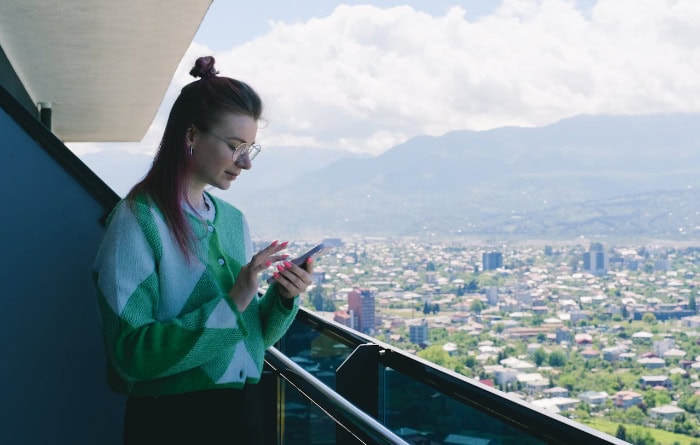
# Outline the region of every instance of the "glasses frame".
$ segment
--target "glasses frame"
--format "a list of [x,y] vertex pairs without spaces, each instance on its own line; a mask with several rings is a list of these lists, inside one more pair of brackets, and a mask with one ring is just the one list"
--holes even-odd
[[261,152],[262,148],[260,144],[250,143],[243,142],[237,145],[233,145],[226,139],[209,130],[205,130],[205,132],[213,136],[221,141],[227,145],[232,152],[232,159],[234,163],[238,161],[244,154],[248,154],[248,159],[252,162],[258,155]]

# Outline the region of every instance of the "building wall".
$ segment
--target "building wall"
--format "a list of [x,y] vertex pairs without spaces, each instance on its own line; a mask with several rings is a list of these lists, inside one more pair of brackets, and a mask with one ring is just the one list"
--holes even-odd
[[[124,400],[109,391],[105,378],[105,361],[98,322],[98,309],[91,281],[91,266],[104,229],[99,220],[105,215],[105,207],[36,142],[37,134],[28,135],[26,127],[18,125],[17,114],[35,119],[4,95],[0,100],[0,134],[4,135],[0,154],[0,175],[3,179],[0,195],[2,206],[2,255],[0,259],[0,275],[3,288],[3,321],[0,325],[3,363],[0,367],[0,404],[3,415],[0,421],[0,443],[105,444],[120,443]],[[43,137],[52,136],[42,126]]]
[[357,290],[358,289],[351,291],[348,295],[348,309],[353,312],[356,318],[355,329],[361,332],[370,333],[374,330],[375,324],[375,304],[374,297],[371,291],[365,289]]
[[482,267],[484,271],[497,269],[503,266],[503,260],[502,253],[498,252],[488,252],[482,254]]

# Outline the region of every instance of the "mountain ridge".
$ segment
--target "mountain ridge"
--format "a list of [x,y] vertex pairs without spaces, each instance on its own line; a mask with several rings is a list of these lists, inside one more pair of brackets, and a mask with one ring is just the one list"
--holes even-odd
[[[212,191],[245,211],[255,237],[312,237],[353,234],[422,236],[426,235],[510,237],[632,236],[700,238],[698,214],[700,175],[700,113],[671,113],[633,116],[586,115],[570,117],[543,127],[505,127],[484,131],[457,130],[441,136],[419,135],[374,157],[346,152],[308,149],[270,149],[256,160],[254,169],[238,178],[229,191]],[[152,157],[139,154],[129,162],[118,160],[119,154],[97,154],[82,156],[111,186],[118,176],[121,195],[145,173]],[[673,213],[683,218],[662,217]]]

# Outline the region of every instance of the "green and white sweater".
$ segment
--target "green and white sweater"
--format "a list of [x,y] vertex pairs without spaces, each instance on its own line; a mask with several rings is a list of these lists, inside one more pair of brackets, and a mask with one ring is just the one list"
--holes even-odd
[[265,349],[274,344],[288,329],[298,310],[299,298],[295,298],[291,310],[284,306],[274,284],[270,286],[264,296],[255,298],[241,314],[228,297],[228,293],[242,266],[248,262],[252,254],[249,233],[243,214],[233,206],[210,196],[216,210],[214,220],[206,222],[186,211],[197,238],[197,260],[187,260],[172,236],[160,211],[151,200],[141,196],[131,203],[122,199],[110,216],[105,236],[95,261],[94,280],[98,296],[105,347],[108,360],[108,379],[114,391],[135,396],[153,396],[219,388],[239,388],[248,383],[257,383],[261,376]]

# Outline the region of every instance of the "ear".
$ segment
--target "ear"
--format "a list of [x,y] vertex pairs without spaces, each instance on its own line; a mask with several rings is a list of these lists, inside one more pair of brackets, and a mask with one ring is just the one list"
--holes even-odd
[[186,142],[187,146],[191,146],[194,145],[195,137],[197,130],[194,126],[195,125],[191,125],[187,130],[186,133],[185,138],[186,136]]

